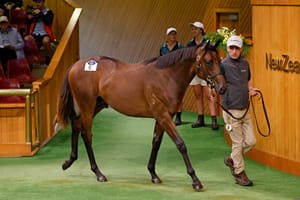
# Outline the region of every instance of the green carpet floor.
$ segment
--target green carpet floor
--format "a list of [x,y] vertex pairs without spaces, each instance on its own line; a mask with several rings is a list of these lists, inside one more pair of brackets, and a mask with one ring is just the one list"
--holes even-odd
[[[248,175],[254,182],[254,187],[241,187],[235,183],[228,169],[223,163],[223,158],[229,154],[230,148],[224,141],[222,125],[219,131],[212,131],[209,126],[192,130],[191,123],[197,118],[195,113],[183,112],[184,124],[178,127],[180,134],[186,143],[193,166],[205,188],[200,192],[194,192],[191,185],[191,178],[187,175],[183,161],[175,146],[167,135],[165,135],[157,160],[157,172],[164,183],[156,185],[151,183],[149,174],[147,170],[147,164],[151,148],[151,144],[154,121],[152,119],[132,118],[119,114],[111,109],[106,109],[95,117],[93,129],[93,145],[98,165],[109,181],[105,183],[98,183],[90,168],[88,160],[81,138],[79,146],[79,159],[66,172],[61,169],[62,162],[69,157],[70,147],[70,128],[63,130],[57,135],[33,157],[9,158],[0,158],[0,200],[27,200],[31,199],[46,200],[86,200],[99,199],[108,200],[112,199],[121,200],[134,200],[139,199],[152,200],[157,199],[162,200],[169,199],[192,200],[197,199],[212,200],[300,200],[300,178],[269,168],[246,158],[246,168]],[[208,126],[211,120],[206,117]],[[223,119],[219,118],[220,124]]]

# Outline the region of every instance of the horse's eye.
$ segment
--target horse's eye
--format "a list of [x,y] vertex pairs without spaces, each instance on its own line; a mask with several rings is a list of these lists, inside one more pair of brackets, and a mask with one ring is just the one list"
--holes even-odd
[[208,67],[212,67],[213,65],[213,61],[211,60],[209,61],[205,61],[206,66]]

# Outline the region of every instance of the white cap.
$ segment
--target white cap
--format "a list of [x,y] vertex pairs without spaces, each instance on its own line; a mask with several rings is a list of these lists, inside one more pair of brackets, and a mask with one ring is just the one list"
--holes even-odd
[[173,27],[171,27],[167,29],[166,34],[167,35],[169,35],[172,31],[177,33],[177,30]]
[[204,25],[200,22],[197,21],[189,24],[191,25],[189,26],[193,26],[199,28],[204,29]]
[[8,22],[8,18],[5,16],[1,16],[0,19],[0,23],[3,22]]
[[243,46],[243,42],[240,36],[234,35],[230,37],[227,41],[227,45],[228,47],[231,46],[236,46],[240,48]]

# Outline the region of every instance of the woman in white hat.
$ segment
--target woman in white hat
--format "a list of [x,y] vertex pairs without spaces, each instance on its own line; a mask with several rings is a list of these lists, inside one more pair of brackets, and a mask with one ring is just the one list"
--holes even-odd
[[[178,43],[177,36],[177,32],[176,28],[172,27],[171,27],[167,29],[166,34],[166,42],[164,42],[160,48],[160,54],[161,56],[169,53],[178,49],[180,49],[184,47],[179,41]],[[182,123],[181,116],[181,110],[182,105],[181,105],[177,113],[176,112],[175,123],[176,125],[180,125]]]
[[164,42],[160,48],[160,55],[164,55],[176,50],[184,47],[181,43],[177,41],[177,30],[173,27],[171,27],[167,29],[166,34],[166,42]]
[[[217,112],[216,106],[214,102],[216,101],[215,97],[212,96],[209,88],[205,80],[201,79],[197,76],[196,75],[192,81],[191,81],[190,85],[192,85],[194,91],[195,99],[196,97],[197,111],[198,117],[196,122],[192,124],[192,128],[204,127],[205,126],[204,117],[204,104],[203,99],[204,93],[206,97],[207,95],[208,101],[209,99],[208,104],[212,120],[212,124],[211,127],[214,131],[219,129],[217,122],[216,112]],[[191,23],[190,24],[190,25],[192,32],[193,39],[188,42],[187,46],[191,46],[202,45],[206,43],[208,41],[204,38],[205,34],[204,25],[200,22],[195,21],[197,22]]]

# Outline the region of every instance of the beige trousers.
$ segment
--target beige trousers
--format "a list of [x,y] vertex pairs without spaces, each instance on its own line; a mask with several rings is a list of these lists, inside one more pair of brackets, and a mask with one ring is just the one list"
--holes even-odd
[[[245,170],[244,157],[243,159],[244,154],[250,150],[256,143],[256,140],[253,129],[253,125],[251,117],[250,111],[246,114],[244,118],[239,120],[232,118],[229,114],[224,111],[223,112],[223,116],[227,129],[228,132],[232,142],[232,148],[231,157],[234,163],[234,165],[235,173],[238,174],[244,170]],[[246,109],[242,110],[229,110],[229,111],[234,117],[239,118],[245,113]]]

